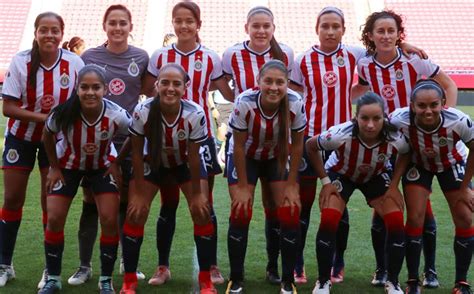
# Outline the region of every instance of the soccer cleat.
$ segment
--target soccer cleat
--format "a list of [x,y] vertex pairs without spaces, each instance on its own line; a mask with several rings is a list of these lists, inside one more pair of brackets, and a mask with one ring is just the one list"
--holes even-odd
[[226,290],[225,294],[242,294],[243,292],[243,287],[242,282],[229,280]]
[[216,288],[214,286],[212,282],[213,281],[208,281],[210,282],[204,282],[200,283],[200,294],[216,294],[218,293]]
[[452,294],[473,294],[473,292],[470,286],[467,282],[463,281],[458,281],[460,282],[456,282],[455,286],[452,291]]
[[210,274],[212,283],[218,285],[223,284],[225,281],[219,269],[216,265],[212,265],[210,269]]
[[161,285],[165,283],[167,281],[171,279],[171,274],[169,268],[166,266],[158,266],[155,272],[151,278],[149,279],[148,284],[158,286],[156,285]]
[[14,265],[0,265],[0,287],[4,287],[8,281],[9,281],[15,278],[15,272],[13,266]]
[[267,269],[266,274],[266,280],[271,284],[280,284],[281,282],[281,277],[280,277],[277,269]]
[[112,281],[112,278],[108,276],[101,276],[98,283],[99,291],[100,294],[115,294],[115,292]]
[[305,274],[305,270],[304,267],[300,273],[297,272],[297,270],[294,270],[294,280],[296,284],[303,284],[307,283],[307,278]]
[[43,271],[42,276],[39,282],[38,283],[37,288],[39,289],[43,288],[46,283],[48,279],[48,273],[46,267]]
[[68,284],[73,285],[79,285],[83,284],[89,280],[92,276],[92,267],[80,266],[76,271],[68,280]]
[[372,285],[376,287],[384,287],[387,280],[387,274],[386,270],[379,268],[378,267],[374,273],[373,278],[371,282]]
[[127,283],[124,282],[121,289],[120,294],[136,294],[136,291],[138,284],[137,282]]
[[290,282],[283,282],[281,285],[281,287],[280,294],[297,294],[297,290],[294,284]]
[[62,287],[61,282],[60,280],[49,277],[45,284],[38,292],[38,294],[52,294],[58,292]]
[[423,280],[423,284],[422,282],[423,287],[428,288],[438,288],[439,286],[439,282],[437,277],[437,273],[434,270],[430,269],[430,270],[424,273]]
[[312,291],[312,294],[329,294],[332,286],[331,281],[329,280],[323,283],[322,283],[318,280],[317,279],[315,286]]
[[[123,258],[120,259],[119,274],[122,275],[125,273],[124,263]],[[145,280],[146,278],[145,274],[142,272],[138,270],[136,271],[137,279],[140,280]]]
[[387,281],[385,284],[385,293],[388,294],[402,294],[404,293],[401,288],[399,283],[398,282],[394,283],[391,281]]
[[421,294],[421,288],[419,280],[415,279],[411,279],[407,281],[407,286],[405,290],[405,294]]
[[344,267],[340,268],[334,268],[334,266],[331,270],[331,280],[332,284],[340,283],[343,282],[344,278]]

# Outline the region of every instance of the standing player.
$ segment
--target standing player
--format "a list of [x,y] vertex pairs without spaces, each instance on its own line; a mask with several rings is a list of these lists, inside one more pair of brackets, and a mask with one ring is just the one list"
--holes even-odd
[[[245,25],[245,31],[249,36],[249,40],[233,45],[224,52],[222,61],[224,74],[233,79],[235,86],[235,98],[246,90],[251,89],[257,86],[257,78],[260,68],[268,61],[274,59],[284,62],[288,69],[291,70],[294,56],[293,50],[289,47],[283,44],[277,42],[274,36],[275,29],[273,13],[268,7],[258,6],[251,9],[247,15],[247,21]],[[280,225],[276,214],[277,208],[265,179],[261,177],[262,191],[262,200],[265,211],[265,223],[266,245],[268,260],[266,271],[266,277],[269,282],[278,285],[281,281],[278,271],[279,241],[279,229]],[[227,137],[232,136],[229,130]]]
[[[106,98],[114,102],[131,113],[138,102],[141,91],[142,80],[149,60],[147,52],[141,49],[128,44],[129,35],[133,29],[132,16],[128,8],[119,4],[108,7],[103,18],[103,28],[107,35],[107,41],[102,45],[85,51],[81,57],[86,64],[96,64],[104,68],[106,72],[106,83],[108,87]],[[79,285],[85,283],[92,275],[91,260],[98,227],[98,212],[94,197],[88,188],[88,184],[83,182],[84,190],[84,198],[78,234],[80,265],[74,274],[67,280],[70,285]],[[129,157],[120,163],[123,174],[123,186],[119,189],[121,197],[119,224],[121,229],[125,217],[128,195],[128,183],[130,179],[131,167],[131,162]],[[113,142],[116,149],[120,150],[126,137],[122,135],[114,137]],[[146,278],[142,272],[136,273],[140,279]],[[123,274],[123,263],[120,268]]]
[[[384,109],[384,101],[377,95],[373,93],[367,93],[357,100],[355,119],[335,126],[313,137],[306,142],[308,154],[312,164],[321,180],[322,186],[319,199],[319,204],[321,211],[321,220],[316,239],[316,247],[319,276],[312,294],[329,294],[331,286],[330,276],[332,259],[335,249],[336,233],[340,219],[350,197],[355,189],[359,189],[364,195],[368,204],[372,207],[383,217],[387,230],[387,237],[386,241],[388,269],[388,280],[385,286],[386,294],[402,294],[398,281],[398,276],[403,262],[405,250],[405,241],[403,225],[403,197],[398,189],[398,183],[408,163],[409,156],[405,153],[409,152],[409,145],[404,136],[397,132],[396,128],[388,122]],[[393,177],[389,159],[398,153],[403,154],[397,163],[393,172]],[[324,166],[320,150],[333,151]]]
[[[116,182],[120,179],[120,169],[118,165],[110,163],[109,159],[112,139],[116,134],[127,134],[130,117],[126,111],[114,103],[103,98],[107,90],[104,70],[97,65],[87,65],[79,72],[77,90],[68,101],[54,109],[47,122],[43,135],[43,140],[50,164],[49,172],[47,176],[46,187],[48,193],[47,204],[48,219],[44,237],[45,255],[47,265],[48,277],[44,286],[39,290],[38,294],[52,294],[61,288],[61,266],[64,247],[64,227],[67,217],[68,211],[82,179],[87,179],[90,187],[98,206],[101,223],[100,252],[101,266],[101,275],[99,279],[99,289],[101,294],[110,294],[115,293],[112,282],[112,274],[119,241],[118,222],[119,195]],[[57,136],[61,132],[62,140],[57,141]]]
[[49,165],[41,139],[42,130],[46,119],[51,109],[55,106],[66,101],[74,90],[78,71],[84,66],[82,60],[75,54],[59,48],[64,34],[64,22],[60,16],[51,12],[45,12],[37,16],[34,23],[34,39],[32,49],[20,52],[14,56],[5,79],[3,87],[3,114],[8,118],[3,159],[4,200],[0,215],[0,287],[4,286],[7,281],[15,277],[12,260],[17,235],[22,217],[22,208],[24,204],[29,176],[35,164],[36,156],[40,170],[41,182],[41,207],[43,211],[43,225],[46,225],[46,195],[45,184]]
[[[155,81],[162,67],[169,63],[176,63],[182,66],[190,78],[190,86],[186,88],[183,98],[193,101],[202,107],[206,116],[206,121],[208,138],[202,145],[202,150],[208,174],[209,194],[209,200],[212,206],[213,199],[212,192],[214,181],[214,176],[222,172],[217,159],[216,148],[211,126],[211,114],[207,103],[209,90],[212,83],[228,99],[232,99],[232,93],[222,72],[221,61],[216,53],[200,44],[198,32],[201,27],[200,8],[195,2],[180,2],[173,7],[172,14],[172,22],[178,42],[156,50],[152,55],[148,67],[148,73],[145,80],[145,87],[147,96],[153,96]],[[176,211],[178,204],[179,194],[161,190],[162,204],[157,224],[157,246],[159,257],[158,265],[154,276],[149,280],[149,284],[158,285],[165,283],[172,276],[169,267],[169,257],[176,220]],[[211,275],[214,283],[221,284],[224,280],[217,266],[217,238],[215,238],[212,245],[214,254],[212,262]],[[211,209],[213,223],[217,227],[217,220],[213,209]]]
[[[390,113],[399,108],[408,106],[411,92],[416,81],[422,77],[431,77],[440,83],[446,92],[447,99],[446,106],[455,106],[457,97],[457,88],[454,82],[435,64],[428,60],[421,59],[416,55],[403,55],[398,46],[405,36],[402,20],[399,15],[391,11],[384,11],[371,14],[367,19],[362,35],[363,42],[370,54],[362,59],[358,64],[359,81],[360,85],[354,95],[358,96],[360,92],[370,89],[385,99],[385,112]],[[418,240],[418,234],[407,229],[407,236],[416,237],[414,242],[408,242],[407,252],[412,252],[412,247],[421,247],[423,243],[425,248],[425,279],[422,283],[428,287],[435,287],[439,285],[435,269],[436,225],[430,205],[427,201],[427,213],[424,224],[424,243]],[[374,275],[372,284],[377,285],[382,284],[384,279],[383,260],[385,255],[382,249],[383,239],[383,227],[381,218],[374,217],[372,230],[374,246],[376,253],[378,267]]]
[[121,293],[128,294],[134,294],[137,286],[136,269],[143,236],[144,226],[149,213],[149,209],[152,201],[162,183],[170,182],[177,182],[186,198],[188,203],[194,225],[194,235],[200,271],[199,275],[200,293],[204,294],[217,293],[211,280],[210,268],[214,253],[213,243],[215,231],[215,226],[211,220],[210,205],[207,195],[208,186],[206,168],[199,152],[201,144],[207,137],[206,118],[202,108],[193,102],[182,98],[190,81],[188,75],[180,65],[171,63],[162,67],[157,78],[157,96],[140,104],[136,107],[130,127],[132,148],[133,178],[130,184],[130,199],[124,229],[123,247],[125,266],[125,276]]
[[[452,293],[457,294],[473,293],[467,281],[469,268],[471,264],[474,245],[474,228],[472,222],[472,217],[474,209],[474,198],[472,190],[471,181],[474,171],[474,128],[473,123],[469,116],[453,108],[445,107],[447,99],[444,88],[434,80],[420,80],[412,88],[410,106],[397,110],[391,114],[391,122],[399,128],[408,137],[413,150],[412,164],[403,178],[407,216],[406,230],[407,246],[408,287],[405,293],[420,293],[420,288],[418,282],[418,270],[421,250],[421,246],[413,246],[412,243],[420,243],[426,206],[425,203],[431,192],[433,177],[437,177],[441,189],[449,205],[455,227],[454,248],[456,275],[454,288]],[[466,154],[466,145],[470,150],[469,155]]]
[[277,207],[277,215],[280,226],[279,242],[282,256],[282,274],[281,293],[296,293],[293,276],[296,254],[300,233],[299,219],[300,201],[298,192],[297,171],[303,150],[303,131],[306,126],[306,118],[302,101],[299,95],[293,91],[288,91],[288,71],[285,64],[278,60],[272,60],[265,63],[260,70],[257,79],[259,88],[250,89],[244,92],[239,96],[230,119],[230,125],[233,131],[233,135],[230,140],[227,169],[227,175],[230,195],[232,201],[227,242],[231,269],[230,278],[226,293],[243,293],[244,266],[248,237],[249,224],[252,216],[252,210],[255,187],[258,178],[264,177],[268,182],[273,201]]

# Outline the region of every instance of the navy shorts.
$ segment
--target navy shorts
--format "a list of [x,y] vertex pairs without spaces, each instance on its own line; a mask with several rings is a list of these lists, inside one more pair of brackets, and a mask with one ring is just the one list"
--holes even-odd
[[207,141],[202,142],[200,152],[204,160],[208,176],[209,175],[216,175],[222,173],[222,170],[217,159],[217,151],[214,137],[210,137],[205,140]]
[[[258,178],[265,178],[269,182],[282,181],[286,180],[288,176],[288,171],[286,170],[282,175],[278,170],[278,166],[277,159],[263,160],[262,161],[249,158],[246,158],[246,168],[247,178],[248,184],[252,185],[256,185]],[[236,169],[234,163],[233,155],[229,154],[227,157],[227,179],[229,185],[233,185],[238,183],[238,179]]]
[[[303,149],[303,156],[302,156],[300,165],[298,170],[299,174],[300,179],[317,179],[316,171],[315,170],[312,165],[306,150],[306,141],[312,137],[308,136],[305,136],[304,140]],[[327,161],[332,151],[329,151],[324,150],[320,151],[322,156],[323,162],[324,163]]]
[[105,169],[85,171],[83,170],[79,170],[61,169],[66,184],[58,182],[52,189],[51,193],[48,193],[48,196],[57,195],[71,197],[75,196],[82,180],[87,181],[89,189],[96,195],[107,193],[114,193],[118,194],[117,184],[113,178],[110,174],[104,177]]
[[[129,187],[129,182],[131,178],[132,167],[131,160],[127,158],[128,159],[125,159],[121,162],[120,167],[122,175],[122,185],[121,189],[127,191]],[[83,178],[81,185],[82,187],[87,189],[90,187],[90,183],[89,183],[87,178]]]
[[[144,179],[158,186],[165,185],[176,184],[180,185],[190,181],[191,179],[191,175],[190,170],[187,164],[182,164],[178,166],[170,168],[160,166],[158,171],[153,171],[148,163],[144,161]],[[208,175],[205,167],[203,162],[201,160],[200,169],[200,178],[204,180],[208,180]]]
[[38,164],[40,168],[45,168],[49,166],[49,164],[45,150],[42,142],[33,142],[22,140],[17,138],[13,135],[9,133],[5,138],[3,156],[2,154],[3,163],[2,168],[5,169],[11,168],[16,169],[32,170],[34,168],[36,157],[38,160]]
[[328,175],[331,180],[332,184],[335,186],[345,202],[348,203],[350,198],[353,193],[355,189],[359,189],[365,197],[367,203],[379,197],[384,195],[388,188],[391,182],[392,175],[391,171],[381,173],[381,174],[374,177],[365,183],[356,183],[344,176],[332,171],[328,171]]
[[[441,189],[444,192],[459,190],[465,173],[465,161],[453,165],[450,169],[438,173],[434,173],[423,168],[413,165],[409,166],[407,171],[403,177],[402,180],[403,185],[412,185],[412,184],[421,186],[431,192],[432,186],[432,181],[434,176],[436,175]],[[472,184],[470,182],[469,187],[472,188]]]

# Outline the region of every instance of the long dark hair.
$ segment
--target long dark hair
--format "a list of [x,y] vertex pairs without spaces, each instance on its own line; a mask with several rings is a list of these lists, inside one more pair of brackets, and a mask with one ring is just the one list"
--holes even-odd
[[394,139],[391,134],[392,133],[397,131],[397,127],[390,123],[387,115],[384,110],[385,105],[383,100],[378,94],[369,91],[359,98],[356,103],[356,112],[355,116],[352,120],[354,127],[353,126],[352,136],[354,137],[358,136],[360,130],[358,125],[357,118],[359,114],[361,108],[366,105],[377,104],[382,111],[383,115],[383,126],[381,131],[379,135],[379,139],[384,142],[393,141]]
[[[39,45],[35,38],[32,43],[31,56],[31,64],[28,78],[29,82],[29,86],[36,88],[36,78],[37,72],[40,66],[41,60],[39,49]],[[53,17],[57,19],[60,24],[61,33],[63,34],[65,26],[63,18],[59,15],[53,12],[46,12],[39,14],[36,18],[34,23],[35,33],[38,29],[39,23],[43,18],[48,17]]]
[[[65,133],[73,126],[76,121],[80,119],[81,109],[80,100],[76,89],[71,95],[67,101],[55,107],[52,111],[52,116],[55,121],[57,129],[61,130]],[[95,73],[98,77],[101,82],[106,88],[105,70],[99,66],[94,64],[90,64],[85,66],[79,71],[78,76],[78,86],[82,79],[86,74],[91,73]]]
[[368,16],[364,25],[362,33],[362,37],[361,39],[369,54],[374,54],[376,50],[376,47],[374,42],[369,39],[369,33],[373,33],[375,23],[378,19],[385,18],[390,18],[394,19],[397,27],[397,29],[400,34],[399,38],[396,43],[397,47],[405,38],[405,28],[404,28],[402,16],[390,10],[385,10],[380,12],[375,12]]
[[[180,8],[183,8],[189,10],[193,15],[195,19],[198,24],[198,28],[200,28],[202,23],[200,7],[195,3],[190,1],[185,1],[177,3],[173,8],[172,11],[172,18],[175,18],[177,10]],[[199,36],[198,32],[196,32],[196,42],[201,44],[201,40]]]
[[[437,92],[438,93],[438,97],[441,101],[442,105],[445,105],[446,101],[446,96],[445,91],[441,85],[436,80],[432,79],[419,79],[415,84],[411,93],[410,98],[411,103],[414,103],[417,97],[417,95],[420,91],[427,90],[433,90]],[[412,109],[412,107],[410,107],[410,123],[413,127],[415,124],[415,114]]]
[[[283,51],[273,35],[271,40],[270,41],[270,53],[272,57],[272,59],[276,59],[281,61],[285,63],[290,61],[285,61],[285,55]],[[272,12],[269,8],[262,6],[257,6],[255,7],[254,7],[248,12],[247,17],[247,23],[249,22],[250,18],[256,14],[262,13],[268,15],[271,19],[273,24],[274,20],[274,17]]]
[[[277,146],[278,153],[277,156],[278,165],[278,169],[280,173],[284,173],[288,159],[289,150],[288,146],[289,142],[289,120],[290,116],[289,111],[289,107],[288,94],[286,94],[284,98],[281,100],[278,111],[279,119],[278,137]],[[267,71],[271,69],[276,69],[284,73],[286,78],[288,78],[288,69],[282,61],[278,60],[270,60],[265,63],[261,68],[259,72],[258,79],[260,83],[260,80]]]
[[[162,114],[160,102],[160,97],[159,92],[154,99],[150,103],[150,107],[145,129],[145,136],[147,140],[147,147],[149,162],[151,169],[156,171],[159,167],[161,162],[162,140],[163,133],[162,120]],[[160,69],[160,73],[157,78],[157,82],[159,79],[161,74],[171,68],[178,70],[181,74],[183,79],[183,84],[186,85],[190,79],[183,67],[178,64],[174,63],[167,63]]]

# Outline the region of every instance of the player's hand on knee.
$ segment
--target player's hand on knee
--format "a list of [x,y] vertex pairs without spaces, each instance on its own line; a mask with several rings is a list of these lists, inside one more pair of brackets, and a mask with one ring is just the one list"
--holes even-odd
[[60,168],[56,167],[50,167],[47,177],[46,182],[46,189],[48,193],[51,193],[56,186],[60,185],[66,185],[63,175]]

